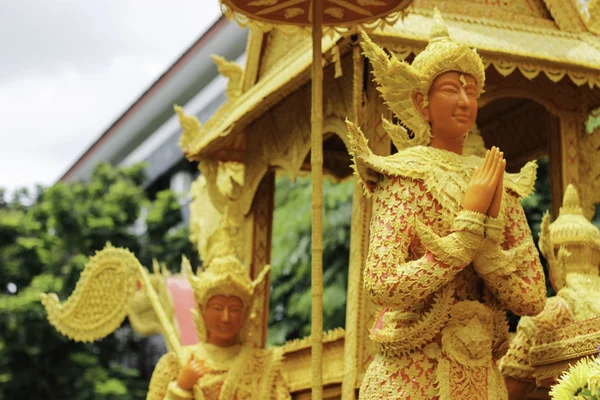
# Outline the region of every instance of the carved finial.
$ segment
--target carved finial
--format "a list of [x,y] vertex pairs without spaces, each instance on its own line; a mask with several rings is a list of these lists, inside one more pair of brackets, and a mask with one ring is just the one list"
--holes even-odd
[[[547,220],[542,223],[542,233],[547,232],[550,238],[546,248],[550,248],[550,244],[554,250],[563,248],[572,256],[563,258],[562,263],[555,263],[557,273],[553,273],[556,276],[565,275],[569,273],[597,274],[600,263],[600,230],[587,219],[583,214],[577,190],[571,183],[566,189],[563,199],[563,205],[560,210],[559,215],[552,224],[547,224]],[[540,248],[548,260],[552,271],[551,259],[554,255],[552,251],[542,249],[542,238],[540,238]],[[561,287],[559,281],[557,287]],[[558,255],[560,259],[560,249]]]
[[174,105],[174,109],[178,116],[180,124],[183,130],[182,135],[180,138],[180,147],[186,156],[190,152],[192,144],[194,140],[202,135],[202,126],[198,119],[195,116],[186,114],[183,108],[177,105]]
[[569,184],[566,189],[563,198],[563,202],[562,206],[560,210],[560,214],[582,214],[582,209],[578,193],[576,188],[571,184]]
[[229,79],[226,91],[227,96],[229,100],[234,100],[242,94],[243,77],[244,71],[238,64],[226,60],[222,57],[217,55],[211,55],[212,58],[217,66],[220,74]]
[[430,33],[430,42],[438,41],[439,40],[450,39],[448,30],[446,25],[438,8],[436,6],[434,9],[433,21]]

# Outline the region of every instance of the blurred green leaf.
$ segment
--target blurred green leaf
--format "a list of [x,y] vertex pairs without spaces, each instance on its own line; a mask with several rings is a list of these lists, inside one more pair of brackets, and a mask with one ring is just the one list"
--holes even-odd
[[[76,343],[62,336],[48,323],[45,310],[40,301],[40,293],[56,293],[62,302],[71,295],[87,260],[109,241],[114,245],[131,248],[144,265],[150,266],[153,257],[172,264],[184,254],[193,261],[195,256],[187,227],[180,226],[181,212],[177,197],[169,191],[161,192],[154,201],[148,199],[141,184],[144,180],[144,165],[115,169],[107,164],[98,164],[88,182],[60,182],[49,188],[37,188],[35,194],[22,189],[10,203],[5,200],[4,189],[0,191],[0,398],[69,399],[87,400],[108,398],[143,399],[146,395],[151,369],[142,374],[137,370],[146,362],[139,357],[141,341],[125,323],[118,333],[91,344]],[[132,228],[142,213],[143,208],[151,210],[150,229],[146,231]]]
[[[309,175],[293,181],[286,177],[276,178],[275,205],[272,241],[272,271],[271,275],[272,289],[270,300],[270,313],[268,339],[269,344],[281,344],[288,340],[310,335],[311,299],[311,250],[312,243],[311,228],[312,224],[311,207],[311,180]],[[347,180],[338,184],[326,179],[323,185],[323,240],[324,324],[324,330],[345,326],[346,293],[348,270],[350,229],[354,180]]]

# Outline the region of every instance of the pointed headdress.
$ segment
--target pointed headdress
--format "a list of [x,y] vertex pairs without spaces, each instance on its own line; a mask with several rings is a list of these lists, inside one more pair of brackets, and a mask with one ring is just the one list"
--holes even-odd
[[[264,280],[271,266],[266,265],[254,281],[250,279],[248,272],[237,255],[231,237],[231,225],[226,212],[219,227],[210,237],[207,244],[208,249],[204,271],[198,270],[197,275],[193,274],[189,261],[184,257],[182,264],[182,269],[186,274],[194,293],[194,297],[199,308],[203,308],[211,297],[219,295],[236,296],[242,300],[246,314],[247,319],[250,315],[253,307],[255,290]],[[200,340],[206,340],[206,328],[202,319],[196,311],[194,316]]]
[[[485,80],[485,68],[480,56],[466,45],[454,42],[450,37],[446,26],[438,9],[435,7],[429,43],[425,49],[415,57],[412,65],[398,59],[393,55],[389,56],[382,48],[377,45],[363,32],[361,45],[365,54],[370,60],[373,66],[373,72],[380,92],[387,105],[401,121],[402,125],[395,124],[383,117],[383,125],[397,147],[402,148],[417,145],[428,145],[431,139],[431,132],[430,127],[416,106],[412,97],[415,91],[421,92],[424,96],[424,107],[428,104],[427,95],[432,84],[436,77],[443,73],[451,71],[459,72],[472,76],[477,83],[479,94],[483,93],[483,88]],[[402,124],[411,130],[413,135],[409,136]]]

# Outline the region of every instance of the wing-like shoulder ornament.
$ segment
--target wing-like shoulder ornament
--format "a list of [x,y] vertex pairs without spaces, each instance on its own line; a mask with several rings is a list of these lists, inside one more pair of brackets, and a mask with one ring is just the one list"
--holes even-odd
[[365,195],[370,196],[371,192],[368,190],[372,183],[374,183],[373,180],[369,178],[372,173],[369,167],[369,159],[375,156],[372,152],[368,145],[368,142],[360,128],[346,118],[346,124],[348,129],[349,151],[352,158],[352,167],[356,175],[363,185]]
[[383,126],[398,149],[416,145],[426,145],[431,139],[430,128],[417,108],[413,100],[413,94],[422,87],[422,78],[418,71],[406,62],[398,60],[393,54],[389,56],[385,51],[371,40],[366,33],[361,32],[362,37],[361,46],[365,54],[372,64],[375,80],[378,84],[378,89],[387,105],[400,120],[402,124],[412,131],[414,137],[409,137],[405,128],[382,117]]
[[47,311],[49,322],[62,334],[76,341],[88,342],[102,338],[115,331],[121,324],[127,314],[127,307],[136,290],[136,282],[140,265],[136,257],[128,250],[114,247],[108,245],[102,250],[97,252],[87,263],[71,296],[61,305],[55,293],[41,295],[41,300]]

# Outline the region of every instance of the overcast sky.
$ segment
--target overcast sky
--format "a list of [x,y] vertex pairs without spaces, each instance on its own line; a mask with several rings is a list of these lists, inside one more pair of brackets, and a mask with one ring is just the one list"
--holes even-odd
[[52,185],[86,149],[193,43],[220,17],[218,0],[0,0],[0,186],[12,190],[24,186],[32,187],[36,183]]

